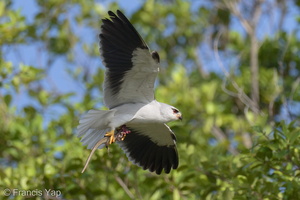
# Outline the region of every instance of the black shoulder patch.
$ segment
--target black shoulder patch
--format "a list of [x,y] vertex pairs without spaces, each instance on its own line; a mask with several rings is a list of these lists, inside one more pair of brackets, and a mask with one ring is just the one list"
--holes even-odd
[[153,59],[158,63],[160,63],[160,59],[159,54],[155,51],[154,50],[151,54]]

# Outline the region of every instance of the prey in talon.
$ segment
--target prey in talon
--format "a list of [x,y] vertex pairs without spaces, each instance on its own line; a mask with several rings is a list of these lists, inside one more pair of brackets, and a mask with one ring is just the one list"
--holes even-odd
[[131,131],[125,126],[127,125],[122,125],[121,127],[117,128],[114,132],[114,134],[112,131],[105,134],[106,135],[104,136],[109,138],[106,143],[106,144],[107,149],[109,145],[117,141],[123,141],[125,139],[126,135],[130,133]]
[[121,127],[117,129],[117,131],[115,135],[116,141],[123,141],[125,139],[126,135],[130,133],[131,131],[125,126],[127,125],[122,125]]
[[117,141],[122,141],[125,139],[126,135],[130,133],[131,131],[125,126],[127,125],[122,125],[122,126],[116,129],[116,131],[114,130],[112,130],[106,133],[105,136],[105,137],[98,141],[92,149],[91,153],[90,153],[83,169],[82,172],[83,173],[86,169],[88,165],[91,158],[95,151],[100,145],[105,144],[105,145],[108,150],[108,146],[113,143]]

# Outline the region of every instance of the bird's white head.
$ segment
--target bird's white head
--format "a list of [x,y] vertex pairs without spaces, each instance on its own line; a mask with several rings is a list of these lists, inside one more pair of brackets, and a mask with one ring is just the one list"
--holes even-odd
[[181,112],[176,108],[175,107],[171,107],[171,109],[173,113],[173,116],[176,118],[173,120],[179,120],[177,119],[182,120],[183,119],[182,116]]
[[165,120],[166,123],[172,121],[178,120],[182,120],[182,115],[180,111],[176,108],[172,106],[166,104],[160,103],[162,104],[161,109],[161,114]]

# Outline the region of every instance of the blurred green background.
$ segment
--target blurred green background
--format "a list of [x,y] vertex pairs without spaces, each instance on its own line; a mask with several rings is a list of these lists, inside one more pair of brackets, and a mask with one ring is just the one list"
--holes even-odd
[[[33,0],[27,1],[5,0],[0,2],[0,163],[0,185],[1,199],[175,199],[298,199],[300,195],[300,130],[299,126],[300,106],[300,32],[300,0],[208,1],[153,0],[147,1],[135,1]],[[185,119],[181,122],[174,122],[169,124],[177,136],[177,144],[180,160],[179,168],[168,174],[156,175],[131,164],[117,145],[111,145],[110,152],[103,150],[96,151],[86,172],[80,173],[90,151],[81,145],[80,139],[75,136],[79,118],[91,108],[102,109],[102,84],[104,76],[104,69],[99,56],[98,36],[102,18],[107,17],[107,11],[121,9],[134,25],[151,48],[159,52],[161,60],[161,67],[155,95],[159,101],[168,103],[180,109]],[[36,193],[27,194],[23,191],[44,191],[40,196]],[[45,189],[60,192],[46,194]],[[7,189],[12,192],[8,196]]]

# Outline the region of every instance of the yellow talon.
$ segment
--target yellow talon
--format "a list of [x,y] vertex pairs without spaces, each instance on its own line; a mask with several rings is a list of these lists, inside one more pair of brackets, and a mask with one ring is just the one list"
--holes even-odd
[[116,140],[115,135],[115,131],[113,128],[112,130],[106,133],[105,136],[106,137],[110,137],[109,140],[108,140],[106,145],[108,146],[109,145],[115,142]]

